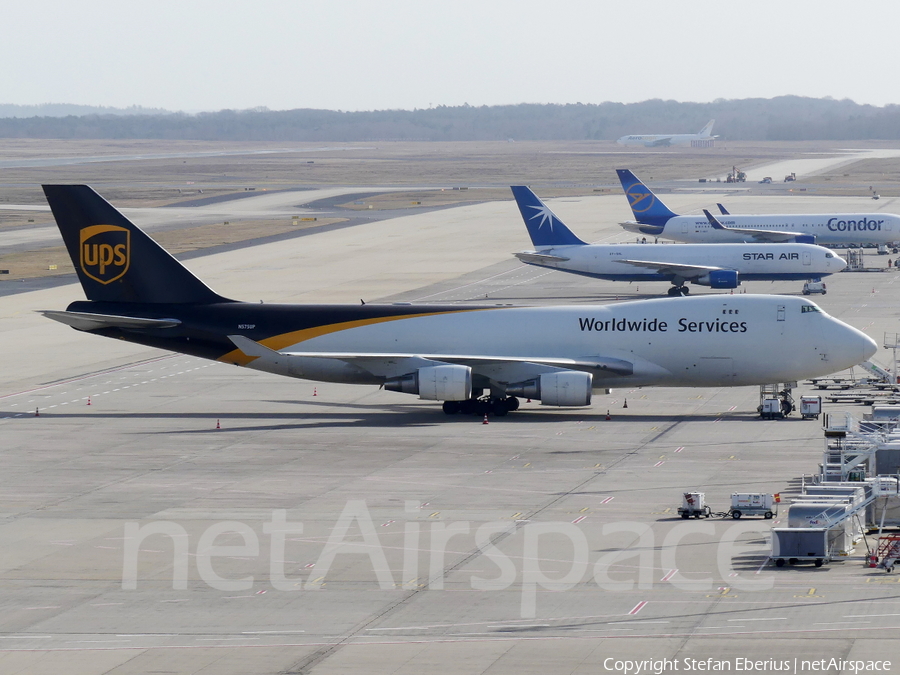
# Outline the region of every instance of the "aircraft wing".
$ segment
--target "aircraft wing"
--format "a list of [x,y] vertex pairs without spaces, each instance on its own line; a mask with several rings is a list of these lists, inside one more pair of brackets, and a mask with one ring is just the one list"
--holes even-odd
[[687,279],[698,277],[723,268],[714,266],[693,265],[680,263],[663,262],[642,260],[621,259],[614,261],[621,263],[643,268],[655,270],[659,274],[677,276]]
[[518,259],[525,263],[544,264],[563,262],[570,260],[570,258],[566,257],[532,251],[527,251],[525,252],[519,252],[514,254]]
[[766,230],[732,227],[725,226],[707,210],[705,208],[703,211],[713,229],[731,232],[745,236],[752,237],[755,241],[774,243],[805,241],[812,239],[812,235],[806,233],[774,230]]
[[244,336],[230,335],[230,339],[238,349],[248,356],[266,359],[292,358],[335,359],[352,364],[378,377],[395,377],[404,375],[420,367],[437,363],[468,365],[475,372],[495,379],[502,376],[504,369],[515,373],[509,381],[527,379],[543,372],[556,369],[575,370],[610,376],[625,376],[633,374],[633,364],[626,360],[599,356],[576,359],[565,358],[462,355],[394,353],[301,352],[275,351]]
[[36,310],[41,314],[46,317],[63,323],[79,330],[85,331],[111,327],[127,329],[170,328],[180,325],[181,321],[173,318],[161,319],[140,318],[132,317],[57,310]]
[[798,232],[793,232],[769,230],[763,230],[729,227],[725,227],[726,230],[750,237],[759,242],[776,243],[786,243],[798,241],[798,237],[809,237],[810,235]]

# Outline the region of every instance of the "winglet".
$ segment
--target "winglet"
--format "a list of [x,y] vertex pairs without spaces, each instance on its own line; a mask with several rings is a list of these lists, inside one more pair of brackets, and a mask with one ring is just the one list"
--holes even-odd
[[710,224],[713,229],[722,230],[726,230],[730,229],[725,226],[707,210],[703,208],[703,212],[707,218]]
[[525,186],[510,186],[532,241],[535,247],[546,246],[585,245],[586,243],[578,238],[537,196],[531,189]]
[[241,352],[248,356],[256,358],[274,358],[280,356],[280,353],[242,335],[229,335],[228,338]]

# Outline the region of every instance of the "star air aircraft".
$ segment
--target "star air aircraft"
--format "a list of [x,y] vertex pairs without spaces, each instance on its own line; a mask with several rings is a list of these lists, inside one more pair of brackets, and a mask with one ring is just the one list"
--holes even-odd
[[670,210],[660,199],[629,170],[619,169],[617,173],[636,220],[620,223],[626,230],[652,236],[693,243],[786,242],[829,244],[879,244],[900,240],[900,216],[887,213],[833,214],[738,215],[727,213],[721,205],[722,217],[718,219],[705,212],[703,216],[679,215]]
[[663,147],[681,144],[690,144],[697,141],[711,141],[718,137],[710,135],[715,121],[716,120],[712,119],[706,124],[701,131],[695,134],[661,134],[627,135],[618,139],[617,143],[621,145],[637,145],[647,147]]
[[667,281],[672,284],[668,296],[689,295],[687,282],[716,289],[734,289],[744,280],[810,280],[838,272],[846,267],[846,262],[826,248],[814,245],[793,243],[760,245],[738,244],[602,244],[590,245],[578,238],[527,186],[511,186],[512,191],[536,250],[516,253],[516,257],[528,264],[586,276],[615,281]]
[[87,185],[45,185],[45,193],[88,300],[72,302],[66,310],[41,310],[44,315],[82,331],[286,376],[318,381],[373,385],[443,403],[444,413],[470,412],[504,414],[518,407],[518,397],[527,396],[550,406],[584,406],[590,404],[593,390],[618,386],[734,386],[800,380],[841,370],[867,360],[878,348],[866,335],[821,311],[814,303],[799,297],[729,295],[689,298],[676,302],[663,299],[598,306],[535,307],[384,304],[287,305],[239,302],[216,294]]

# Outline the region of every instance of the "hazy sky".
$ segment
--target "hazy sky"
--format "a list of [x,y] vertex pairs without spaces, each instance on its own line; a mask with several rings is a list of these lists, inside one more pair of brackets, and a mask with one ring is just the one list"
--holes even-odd
[[3,3],[0,54],[0,104],[70,103],[124,107],[135,105],[189,111],[250,108],[405,109],[467,104],[634,102],[654,98],[707,102],[719,98],[770,97],[787,94],[844,99],[877,105],[900,102],[900,80],[896,77],[900,4],[893,1],[755,0],[732,2],[569,0],[328,0],[33,0]]

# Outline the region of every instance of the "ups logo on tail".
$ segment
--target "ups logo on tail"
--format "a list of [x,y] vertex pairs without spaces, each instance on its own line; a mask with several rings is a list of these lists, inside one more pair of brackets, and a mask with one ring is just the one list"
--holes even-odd
[[130,233],[126,228],[112,225],[96,225],[84,228],[80,232],[80,269],[90,278],[102,284],[108,284],[121,278],[128,269],[130,261]]

